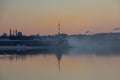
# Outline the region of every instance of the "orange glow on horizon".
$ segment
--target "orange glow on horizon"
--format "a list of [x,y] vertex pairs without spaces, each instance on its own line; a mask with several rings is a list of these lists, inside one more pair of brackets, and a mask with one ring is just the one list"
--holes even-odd
[[43,35],[56,34],[57,32],[57,24],[60,23],[61,25],[61,31],[62,33],[71,34],[83,34],[87,31],[89,30],[91,33],[108,32],[114,32],[112,29],[116,27],[120,27],[120,12],[118,3],[120,3],[116,0],[103,0],[99,1],[91,0],[92,1],[86,0],[88,1],[80,0],[68,0],[70,1],[66,0],[56,1],[55,0],[49,1],[50,0],[41,1],[23,0],[18,1],[14,0],[12,1],[7,3],[7,1],[2,4],[2,8],[0,8],[1,12],[2,12],[0,15],[0,33],[1,35],[4,31],[5,32],[9,33],[9,30],[12,29],[17,29],[23,32],[23,34],[28,35],[40,33],[38,34]]

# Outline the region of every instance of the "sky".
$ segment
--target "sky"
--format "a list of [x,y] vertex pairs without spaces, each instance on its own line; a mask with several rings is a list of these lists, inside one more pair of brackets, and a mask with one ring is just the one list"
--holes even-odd
[[91,33],[111,32],[117,32],[112,28],[120,28],[120,1],[118,0],[0,0],[0,33],[1,35],[4,31],[5,32],[9,34],[9,30],[12,29],[16,29],[23,32],[23,34],[28,35],[35,34],[39,33],[41,35],[56,34],[58,31],[58,25],[56,24],[60,23],[61,25],[61,33],[72,34],[83,34],[87,31],[89,31]]

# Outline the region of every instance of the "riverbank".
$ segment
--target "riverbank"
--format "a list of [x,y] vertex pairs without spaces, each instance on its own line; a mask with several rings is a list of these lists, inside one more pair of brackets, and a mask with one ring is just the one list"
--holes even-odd
[[25,50],[38,49],[49,49],[51,47],[47,47],[35,46],[0,46],[0,50]]

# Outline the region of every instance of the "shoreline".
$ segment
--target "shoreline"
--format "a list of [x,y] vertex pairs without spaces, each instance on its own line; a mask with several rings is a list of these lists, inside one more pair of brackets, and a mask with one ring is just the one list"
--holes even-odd
[[47,47],[35,46],[0,46],[0,50],[25,50],[38,49],[49,49],[51,47]]

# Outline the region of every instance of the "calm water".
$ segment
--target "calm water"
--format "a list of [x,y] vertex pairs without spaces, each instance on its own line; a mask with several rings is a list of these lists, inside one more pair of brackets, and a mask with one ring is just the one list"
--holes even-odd
[[[114,52],[110,51],[81,51],[78,49],[71,49],[69,50],[63,51],[59,50],[51,51],[15,51],[1,52],[5,54],[0,55],[0,80],[120,80],[120,59],[119,52],[113,51]],[[23,53],[26,53],[24,56]],[[27,54],[30,53],[29,55]]]

